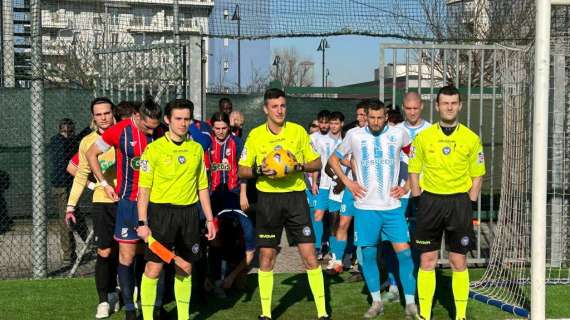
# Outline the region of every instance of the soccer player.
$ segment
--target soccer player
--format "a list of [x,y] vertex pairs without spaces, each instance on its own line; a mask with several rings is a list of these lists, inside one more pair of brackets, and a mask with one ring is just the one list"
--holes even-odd
[[[304,192],[305,188],[303,172],[314,172],[321,169],[320,157],[311,146],[309,136],[301,126],[286,120],[286,97],[282,90],[272,88],[265,91],[263,110],[267,118],[267,122],[251,130],[246,142],[239,163],[239,177],[246,179],[258,177],[256,185],[258,196],[256,211],[256,236],[260,259],[258,276],[262,313],[259,319],[271,319],[271,306],[273,283],[273,269],[277,253],[276,249],[280,242],[283,228],[285,228],[291,245],[296,245],[307,271],[310,287],[313,294],[319,319],[328,319],[325,303],[323,274],[315,253],[313,229],[311,224],[307,202]],[[282,148],[289,151],[297,161],[295,171],[280,179],[273,179],[268,176],[275,175],[275,171],[265,167],[264,160],[267,154],[277,148]]]
[[[413,265],[409,243],[409,239],[405,217],[399,198],[408,191],[406,186],[398,186],[398,178],[400,159],[400,152],[409,150],[409,138],[403,130],[386,125],[387,115],[385,106],[380,102],[372,101],[369,106],[367,112],[367,127],[351,130],[329,160],[329,164],[340,179],[356,198],[354,205],[357,209],[355,213],[355,242],[361,249],[362,259],[361,264],[364,278],[372,298],[372,305],[364,315],[365,318],[374,318],[383,312],[383,305],[380,294],[380,279],[377,261],[377,246],[381,239],[381,235],[386,235],[397,254],[399,265],[399,272],[404,290],[406,303],[405,313],[408,318],[417,315],[417,308],[415,304],[415,280],[413,276]],[[350,180],[340,167],[340,161],[348,154],[352,154],[353,163],[357,181]]]
[[[99,301],[95,317],[99,319],[109,317],[111,310],[118,311],[115,307],[118,306],[118,297],[115,292],[116,280],[116,246],[113,237],[116,215],[116,205],[113,199],[108,197],[101,185],[94,186],[93,198],[94,210],[93,219],[94,237],[97,247],[97,257],[95,267],[95,280]],[[91,114],[97,129],[80,141],[78,156],[79,162],[67,204],[65,220],[68,225],[76,223],[75,209],[86,186],[89,182],[88,178],[91,172],[86,157],[87,151],[104,132],[114,124],[113,114],[115,105],[107,98],[101,97],[94,99],[91,103]],[[112,147],[97,158],[106,181],[114,183],[116,179],[115,160],[115,151]],[[111,304],[117,304],[111,309]]]
[[453,85],[440,88],[436,98],[436,109],[439,113],[440,118],[439,122],[426,129],[415,137],[410,155],[409,171],[412,195],[417,203],[417,224],[415,245],[421,253],[418,277],[418,296],[420,307],[420,316],[424,319],[430,320],[432,301],[436,286],[435,269],[443,233],[449,248],[449,259],[452,270],[452,289],[455,303],[456,319],[465,319],[469,289],[469,279],[466,254],[470,248],[474,237],[471,220],[472,216],[472,201],[476,201],[481,188],[485,167],[483,149],[479,137],[467,127],[458,122],[458,116],[462,106],[460,93]]
[[[149,234],[169,249],[175,248],[175,254],[189,263],[177,266],[174,287],[179,320],[189,319],[189,306],[191,291],[192,262],[201,256],[200,243],[200,229],[199,208],[200,204],[206,217],[207,239],[212,241],[216,233],[210,203],[207,175],[203,159],[203,151],[200,145],[188,138],[188,130],[192,117],[189,105],[176,100],[166,105],[164,119],[170,130],[162,137],[147,146],[140,161],[141,172],[139,182],[137,206],[138,210],[138,222],[137,235],[146,242]],[[145,256],[147,262],[141,285],[141,294],[143,318],[147,320],[153,319],[159,275],[163,267],[163,261],[146,247]]]
[[[315,245],[318,257],[322,256],[321,248],[323,240],[323,218],[324,214],[329,208],[329,190],[331,183],[331,178],[324,172],[324,165],[320,173],[316,172],[312,173],[311,186],[311,190],[315,198],[315,204],[314,217],[312,221],[315,233]],[[310,135],[311,144],[315,150],[320,155],[322,164],[326,164],[328,158],[340,141],[340,134],[336,137],[332,137],[329,133],[329,123],[330,111],[326,110],[321,110],[317,115],[319,130]],[[329,247],[332,245],[333,237],[332,235],[329,240]]]
[[[139,238],[136,232],[138,218],[137,209],[137,201],[140,162],[140,158],[147,145],[155,139],[153,133],[160,123],[161,110],[159,105],[149,96],[134,113],[132,117],[118,123],[104,132],[87,151],[86,156],[90,167],[99,184],[103,187],[109,198],[118,203],[114,234],[114,238],[119,244],[119,264],[117,270],[125,312],[126,320],[136,319],[136,313],[133,298],[135,282],[133,263]],[[117,184],[114,188],[105,178],[97,157],[113,147],[116,154]]]

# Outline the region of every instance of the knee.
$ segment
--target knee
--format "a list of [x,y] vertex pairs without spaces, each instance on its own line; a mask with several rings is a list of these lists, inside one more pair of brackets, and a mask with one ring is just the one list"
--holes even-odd
[[119,260],[120,264],[128,266],[132,264],[134,259],[134,252],[125,252],[124,250],[120,250],[119,255]]
[[145,270],[144,273],[146,277],[153,279],[157,279],[160,275],[161,269],[162,269],[162,265],[157,263],[149,262],[147,262],[145,266]]
[[106,258],[110,257],[112,250],[111,248],[99,248],[97,249],[97,253],[100,257],[104,258]]
[[350,220],[341,219],[338,227],[338,231],[346,234],[349,228],[350,224]]
[[260,257],[260,269],[265,272],[273,270],[273,260],[275,260],[271,257]]
[[451,254],[449,258],[450,264],[453,271],[461,272],[467,269],[467,264],[466,257],[463,255],[456,254]]
[[182,267],[177,266],[176,269],[176,275],[184,277],[191,276],[192,272],[192,266],[193,265],[189,264]]
[[437,254],[433,255],[434,254],[422,254],[421,258],[420,259],[420,266],[422,270],[429,271],[434,270],[436,266],[437,262]]

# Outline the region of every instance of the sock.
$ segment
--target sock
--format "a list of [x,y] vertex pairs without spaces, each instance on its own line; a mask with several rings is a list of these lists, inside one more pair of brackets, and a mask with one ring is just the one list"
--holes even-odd
[[397,292],[397,283],[395,275],[398,267],[397,264],[396,254],[395,253],[390,242],[384,241],[382,244],[382,258],[385,265],[388,276],[388,280],[390,285],[390,289],[395,290],[391,288],[394,287]]
[[143,274],[140,286],[141,303],[143,318],[146,319],[153,319],[153,315],[157,292],[158,278],[154,279],[150,278]]
[[261,303],[262,311],[262,315],[271,318],[271,305],[273,285],[273,271],[264,271],[258,270],[258,279],[259,291]]
[[134,273],[136,286],[138,287],[137,300],[140,301],[141,289],[142,277],[144,273],[146,263],[144,259],[144,255],[140,254],[136,254],[138,255],[135,255],[134,264]]
[[414,297],[416,290],[416,280],[413,273],[414,266],[410,249],[409,248],[402,251],[396,253],[398,261],[399,269],[399,273],[400,279],[402,286],[406,299],[406,304],[414,303]]
[[373,301],[381,301],[381,296],[380,291],[376,291],[374,292],[370,292],[371,297]]
[[452,274],[452,288],[456,310],[456,319],[466,319],[466,314],[467,304],[469,293],[469,274],[467,269],[461,272],[455,271]]
[[333,255],[333,259],[338,260],[336,259],[340,259],[335,255],[335,251],[337,246],[337,241],[335,236],[329,236],[329,245],[330,251]]
[[322,317],[327,316],[326,310],[325,299],[324,286],[324,282],[321,265],[315,269],[307,270],[308,279],[311,291],[313,295],[317,311],[317,316],[318,318]]
[[108,293],[114,293],[116,292],[117,282],[117,275],[118,255],[116,254],[116,250],[113,250],[110,256],[109,255],[108,272],[108,282],[107,287]]
[[109,290],[108,286],[109,284],[109,276],[112,276],[108,273],[110,261],[111,262],[109,257],[103,257],[98,254],[96,258],[95,271],[95,277],[96,287],[99,299],[99,303],[108,302],[107,294]]
[[123,298],[124,306],[125,311],[134,311],[135,309],[133,300],[134,284],[134,269],[132,265],[128,266],[123,265],[120,262],[117,268],[117,272],[119,277],[119,281],[121,289],[121,294]]
[[362,253],[362,247],[358,246],[356,248],[356,252],[357,262],[359,266],[360,264],[360,271],[362,268],[362,260],[363,262]]
[[323,233],[323,222],[321,221],[315,221],[314,218],[314,208],[310,210],[311,219],[313,224],[313,228],[315,236],[315,247],[318,251],[319,250],[321,249]]
[[376,257],[377,255],[377,248],[374,246],[367,246],[361,248],[363,261],[362,259],[361,263],[363,276],[367,286],[370,293],[380,292],[380,275]]
[[192,285],[191,276],[176,275],[174,282],[174,289],[176,301],[178,318],[180,320],[189,320],[189,305],[191,294],[191,289]]
[[163,300],[165,292],[165,273],[164,267],[160,274],[158,280],[156,292],[155,306],[160,308],[163,304]]
[[430,320],[431,314],[432,302],[435,291],[436,285],[436,277],[435,270],[427,271],[420,268],[418,272],[417,286],[418,292],[418,297],[420,310],[420,314],[425,320]]
[[335,238],[335,248],[332,249],[334,250],[333,253],[335,254],[336,260],[342,261],[344,254],[346,248],[347,242],[346,240],[339,240]]

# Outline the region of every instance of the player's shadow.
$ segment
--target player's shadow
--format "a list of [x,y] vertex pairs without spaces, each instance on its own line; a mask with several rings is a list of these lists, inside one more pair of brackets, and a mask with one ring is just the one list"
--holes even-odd
[[436,284],[437,284],[435,293],[434,300],[439,304],[447,311],[449,319],[454,319],[455,313],[455,306],[453,298],[452,289],[452,280],[450,275],[443,273],[439,268],[436,272],[436,278],[437,276]]

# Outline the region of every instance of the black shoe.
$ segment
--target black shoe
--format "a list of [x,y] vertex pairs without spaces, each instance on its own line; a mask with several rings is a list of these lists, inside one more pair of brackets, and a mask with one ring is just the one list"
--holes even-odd
[[125,320],[137,320],[136,310],[128,310],[126,311],[125,312]]
[[159,307],[155,307],[153,311],[153,320],[158,320],[167,319],[167,313],[163,306]]
[[258,318],[258,320],[271,320],[271,318],[266,316],[260,315]]
[[318,320],[331,320],[332,318],[328,315],[320,317],[319,316]]

